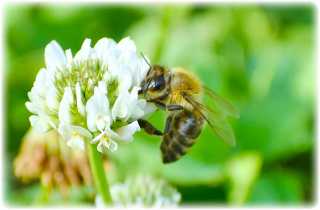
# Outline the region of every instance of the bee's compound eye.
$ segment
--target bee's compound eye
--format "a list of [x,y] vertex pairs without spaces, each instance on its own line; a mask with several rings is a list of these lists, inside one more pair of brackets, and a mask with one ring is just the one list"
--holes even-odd
[[152,80],[149,86],[150,89],[155,91],[156,90],[162,90],[165,86],[165,80],[163,76],[163,75],[159,76],[158,76]]

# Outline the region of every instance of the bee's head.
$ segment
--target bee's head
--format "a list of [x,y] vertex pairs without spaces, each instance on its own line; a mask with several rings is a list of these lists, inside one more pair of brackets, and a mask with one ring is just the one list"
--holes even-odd
[[170,79],[170,75],[168,70],[161,66],[157,65],[152,65],[154,66],[150,66],[150,68],[145,78],[142,82],[141,84],[141,88],[139,92],[139,94],[143,94],[146,99],[148,100],[158,98],[165,95],[167,93],[168,89],[169,88],[167,84],[169,83]]

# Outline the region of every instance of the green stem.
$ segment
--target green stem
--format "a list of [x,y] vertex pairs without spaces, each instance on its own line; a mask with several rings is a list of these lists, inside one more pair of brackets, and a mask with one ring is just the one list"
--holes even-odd
[[88,153],[91,169],[93,176],[95,186],[99,194],[102,198],[105,204],[109,204],[109,206],[112,202],[111,195],[109,190],[109,186],[106,175],[104,170],[102,157],[100,153],[96,150],[96,145],[88,143],[87,146]]

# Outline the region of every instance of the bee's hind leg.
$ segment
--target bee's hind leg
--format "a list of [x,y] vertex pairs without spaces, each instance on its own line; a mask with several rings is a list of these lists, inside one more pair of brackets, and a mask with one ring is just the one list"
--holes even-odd
[[147,121],[142,119],[138,119],[138,122],[139,126],[145,130],[145,132],[151,135],[163,136],[162,135],[164,134],[161,131],[154,127],[151,123]]

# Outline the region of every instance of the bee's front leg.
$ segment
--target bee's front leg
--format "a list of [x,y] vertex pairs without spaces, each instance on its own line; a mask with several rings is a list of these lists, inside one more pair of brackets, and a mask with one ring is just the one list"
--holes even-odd
[[157,129],[149,122],[143,119],[138,119],[138,122],[139,126],[145,130],[145,132],[151,135],[153,135],[162,136],[163,134],[162,132]]
[[183,110],[184,108],[183,106],[176,104],[171,104],[167,105],[161,102],[154,100],[148,100],[146,101],[154,103],[158,108],[159,108],[163,110],[174,111]]
[[175,104],[170,104],[166,106],[166,109],[169,111],[175,111],[182,110],[185,108],[183,106]]
[[156,100],[147,100],[147,102],[150,102],[155,104],[159,109],[166,110],[166,105],[163,103]]

